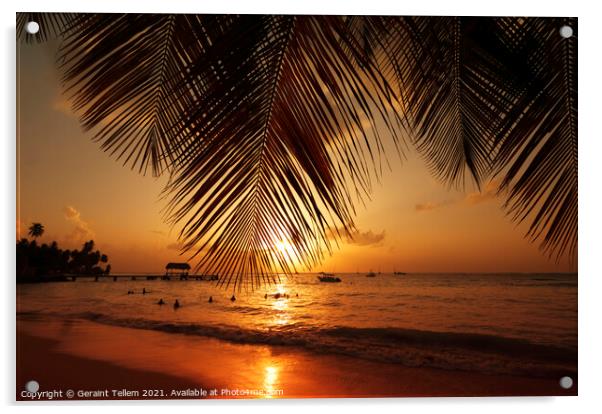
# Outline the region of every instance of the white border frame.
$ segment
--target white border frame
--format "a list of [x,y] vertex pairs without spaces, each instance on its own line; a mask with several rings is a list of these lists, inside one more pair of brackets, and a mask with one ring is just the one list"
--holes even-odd
[[[1,124],[5,132],[0,142],[0,183],[2,236],[0,240],[0,257],[3,304],[3,339],[0,343],[3,371],[0,375],[0,399],[9,409],[29,412],[40,408],[49,413],[60,413],[76,411],[105,412],[108,405],[119,406],[120,410],[132,405],[149,413],[165,412],[167,405],[177,405],[177,411],[220,410],[249,413],[286,410],[287,414],[331,410],[336,405],[351,413],[363,412],[373,407],[379,411],[422,410],[428,413],[445,410],[447,414],[481,412],[485,409],[491,414],[512,411],[543,410],[547,413],[589,412],[602,405],[599,388],[601,371],[600,358],[602,347],[600,328],[602,275],[598,241],[602,231],[600,224],[600,186],[602,149],[600,131],[601,68],[600,25],[601,7],[592,0],[545,1],[503,0],[496,2],[461,0],[421,0],[413,2],[374,0],[306,0],[294,2],[285,0],[223,0],[212,2],[193,0],[126,2],[122,0],[89,1],[57,0],[51,2],[39,0],[23,0],[16,4],[2,3],[2,62],[0,66],[3,95],[0,99]],[[524,397],[492,398],[441,398],[292,400],[272,401],[212,401],[94,402],[14,403],[15,369],[15,250],[14,243],[16,194],[16,126],[15,11],[233,13],[342,14],[445,15],[494,15],[579,16],[579,135],[579,287],[579,397],[538,398]]]

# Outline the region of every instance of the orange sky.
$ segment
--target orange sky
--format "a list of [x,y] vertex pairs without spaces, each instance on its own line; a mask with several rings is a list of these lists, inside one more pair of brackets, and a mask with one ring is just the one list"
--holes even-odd
[[[108,254],[114,272],[160,272],[167,261],[183,261],[177,248],[177,228],[172,229],[162,221],[161,210],[165,203],[158,198],[166,178],[144,177],[117,162],[91,141],[91,135],[83,132],[60,92],[60,78],[54,62],[55,43],[44,46],[19,44],[18,129],[19,140],[18,227],[25,228],[33,221],[44,223],[46,230],[41,242],[57,240],[62,247],[79,247],[85,240],[94,239],[99,249]],[[462,191],[451,190],[433,178],[417,155],[411,152],[401,164],[389,143],[392,172],[385,171],[380,184],[375,185],[372,201],[358,207],[357,226],[360,232],[353,243],[347,242],[315,271],[352,272],[370,270],[420,272],[561,272],[574,270],[566,260],[556,263],[541,254],[537,246],[524,239],[525,225],[517,227],[505,216],[501,206],[502,200],[494,197],[491,184],[478,194],[473,187]]]

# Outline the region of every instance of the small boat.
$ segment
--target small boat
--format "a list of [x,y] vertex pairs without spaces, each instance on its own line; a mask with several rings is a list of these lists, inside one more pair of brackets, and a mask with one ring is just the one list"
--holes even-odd
[[370,271],[367,275],[366,273],[366,277],[370,277],[371,278],[376,277],[376,273],[375,273],[371,271],[371,273]]
[[399,272],[395,271],[394,274],[395,275],[406,275],[406,273],[404,272]]
[[340,278],[331,273],[326,273],[322,272],[317,276],[320,282],[331,283],[335,283],[342,282]]

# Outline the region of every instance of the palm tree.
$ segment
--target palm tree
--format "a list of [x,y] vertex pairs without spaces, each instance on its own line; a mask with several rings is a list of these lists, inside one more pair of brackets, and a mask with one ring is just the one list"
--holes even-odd
[[[414,144],[434,175],[447,184],[463,187],[469,180],[480,186],[485,180],[498,179],[508,215],[517,222],[530,221],[527,237],[539,241],[544,252],[554,258],[577,255],[577,20],[573,18],[496,18],[348,16],[35,14],[18,14],[18,32],[24,41],[42,41],[56,35],[62,40],[58,55],[67,91],[85,129],[93,131],[102,148],[143,173],[168,174],[166,220],[181,227],[183,250],[199,256],[197,270],[222,274],[222,284],[249,282],[251,287],[270,280],[272,273],[296,271],[294,262],[311,269],[333,248],[332,233],[340,239],[353,235],[355,206],[369,197],[372,179],[378,178],[389,161],[383,151],[385,138],[393,140],[401,156],[406,145]],[[40,21],[43,33],[37,38],[22,33],[28,19]],[[273,247],[284,240],[292,247],[290,256]],[[566,24],[575,34],[563,39],[558,32]]]
[[40,223],[32,223],[28,230],[28,234],[35,239],[43,235],[44,231],[44,226]]

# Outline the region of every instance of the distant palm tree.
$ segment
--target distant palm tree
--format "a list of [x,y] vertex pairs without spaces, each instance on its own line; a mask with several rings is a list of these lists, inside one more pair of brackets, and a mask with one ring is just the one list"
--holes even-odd
[[[373,177],[379,177],[386,160],[383,139],[389,136],[402,155],[405,135],[423,156],[433,174],[446,183],[462,187],[468,179],[478,185],[495,177],[506,200],[505,207],[514,221],[531,220],[527,236],[551,256],[576,255],[577,232],[577,20],[573,18],[497,18],[348,16],[24,14],[18,14],[18,34],[26,41],[44,40],[58,34],[63,40],[58,54],[68,93],[85,129],[93,129],[101,147],[143,173],[170,174],[164,193],[170,196],[166,217],[171,224],[180,223],[183,249],[200,256],[198,269],[222,274],[221,283],[237,285],[243,279],[255,287],[276,272],[295,270],[295,262],[309,268],[320,262],[333,243],[332,237],[350,237],[354,231],[355,204],[369,197]],[[41,23],[42,33],[36,37],[24,34],[23,27],[30,18]],[[574,31],[570,38],[561,38],[558,30],[568,24]],[[285,252],[274,247],[284,243],[292,247]]]
[[32,223],[28,230],[29,230],[28,233],[31,237],[36,238],[37,238],[43,235],[44,231],[44,226],[40,223]]

